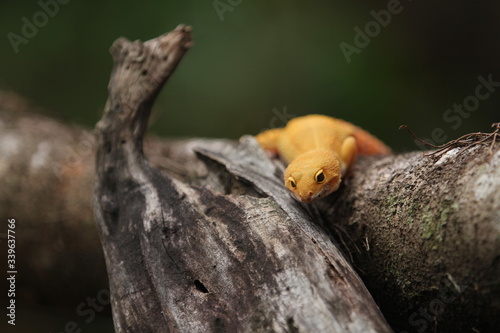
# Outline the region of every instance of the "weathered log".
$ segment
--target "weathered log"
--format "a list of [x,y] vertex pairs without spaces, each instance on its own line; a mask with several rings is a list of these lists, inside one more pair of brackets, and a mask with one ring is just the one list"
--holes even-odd
[[[95,138],[91,131],[67,125],[42,115],[33,113],[34,109],[25,101],[12,93],[0,92],[0,217],[5,218],[13,218],[17,220],[16,237],[17,241],[16,254],[16,262],[19,272],[17,277],[18,287],[16,297],[24,303],[28,300],[41,304],[55,304],[73,309],[90,295],[108,286],[105,265],[95,223],[93,219],[92,194],[94,171]],[[0,261],[7,263],[7,251],[0,251]]]
[[[438,158],[427,158],[421,152],[376,158],[360,158],[338,193],[309,206],[309,214],[321,213],[318,220],[336,235],[352,258],[394,329],[423,332],[434,327],[440,332],[456,332],[476,329],[482,332],[495,332],[500,322],[499,290],[500,274],[500,145],[489,141],[484,145],[470,149],[466,147],[454,149]],[[258,177],[262,167],[250,173],[248,164],[263,157],[256,154],[249,155],[249,149],[240,145],[237,150],[241,156],[235,154],[201,151],[225,166],[230,173],[251,183],[273,197],[283,210],[287,211],[291,203],[274,196],[278,190]]]
[[[73,309],[90,295],[96,295],[98,291],[109,287],[104,258],[94,218],[92,199],[95,170],[95,136],[93,131],[48,117],[24,99],[14,93],[0,91],[0,217],[17,219],[16,235],[19,242],[16,251],[16,261],[21,273],[18,277],[19,288],[17,296],[22,301]],[[192,152],[192,146],[201,141],[210,146],[224,145],[224,140],[213,142],[202,140],[161,140],[150,136],[145,143],[146,152],[152,164],[182,180],[204,177],[206,167]],[[0,251],[0,261],[7,263],[7,251]]]
[[[104,115],[96,127],[98,136],[96,167],[95,213],[103,245],[110,282],[114,322],[117,332],[212,332],[304,331],[317,332],[384,332],[391,331],[366,288],[325,231],[318,226],[304,208],[291,200],[275,175],[276,170],[252,138],[244,142],[245,150],[229,145],[226,151],[217,150],[217,156],[232,156],[238,159],[250,174],[272,188],[272,198],[254,191],[239,195],[248,184],[232,176],[242,170],[235,164],[224,179],[213,179],[214,188],[192,186],[167,175],[150,166],[143,155],[142,140],[151,106],[160,88],[170,75],[191,43],[189,29],[180,26],[171,33],[146,42],[129,42],[123,39],[116,41],[111,50],[115,64],[109,86],[109,97]],[[199,147],[204,155],[217,158],[208,148]],[[283,211],[276,202],[287,208]],[[207,178],[216,176],[208,172]]]
[[[316,204],[305,207],[317,224],[330,228],[351,255],[354,263],[393,327],[410,331],[429,331],[437,326],[439,331],[465,331],[474,328],[484,332],[494,332],[499,324],[499,251],[500,227],[498,189],[498,145],[490,152],[488,147],[469,150],[455,158],[454,151],[438,162],[425,158],[419,152],[385,158],[378,161],[362,158],[358,160],[353,173],[337,193]],[[18,260],[23,268],[22,297],[35,297],[43,301],[63,299],[72,307],[83,299],[106,286],[102,256],[92,219],[91,190],[89,184],[93,183],[94,147],[93,136],[91,132],[37,115],[22,113],[33,109],[1,92],[0,104],[0,215],[19,218],[23,225],[18,230],[23,241]],[[232,194],[231,199],[237,201],[246,193],[256,195],[256,187],[262,193],[275,191],[245,176],[253,173],[242,172],[238,179],[227,171],[240,162],[225,154],[235,144],[229,141],[192,139],[183,141],[165,142],[151,139],[145,149],[149,161],[183,183],[200,187],[209,187],[215,192]],[[238,148],[243,155],[252,153],[251,144]],[[197,147],[201,154],[196,155],[191,151]],[[61,289],[61,285],[80,286]],[[279,169],[275,178],[280,180]],[[48,149],[48,155],[41,154]]]
[[420,332],[434,329],[438,332],[462,332],[476,330],[483,332],[496,332],[500,324],[500,145],[489,141],[482,146],[456,148],[437,158],[427,157],[422,153],[412,153],[385,157],[377,161],[360,159],[353,170],[354,175],[335,197],[327,201],[323,200],[319,209],[332,227],[349,235],[348,248],[374,296],[393,327]]

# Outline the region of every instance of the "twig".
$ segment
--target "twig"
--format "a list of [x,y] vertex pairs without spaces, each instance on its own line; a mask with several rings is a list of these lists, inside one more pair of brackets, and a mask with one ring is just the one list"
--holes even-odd
[[[454,148],[462,147],[469,148],[478,145],[487,144],[491,143],[489,150],[490,150],[490,154],[492,153],[494,144],[499,137],[500,131],[500,122],[492,124],[493,132],[489,133],[484,133],[478,132],[466,134],[458,138],[441,145],[436,145],[429,143],[422,139],[412,132],[407,125],[401,125],[398,129],[405,129],[413,137],[418,141],[429,147],[436,148],[437,150],[429,153],[423,154],[427,157],[437,157],[441,156],[445,153]],[[465,150],[464,148],[457,156],[463,153]]]

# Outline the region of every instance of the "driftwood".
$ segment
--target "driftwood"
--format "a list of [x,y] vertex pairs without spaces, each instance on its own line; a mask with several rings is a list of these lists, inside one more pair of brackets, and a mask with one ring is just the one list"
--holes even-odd
[[[124,251],[122,264],[108,262],[110,273],[129,268],[131,282],[117,287],[136,290],[122,299],[114,294],[114,303],[149,298],[166,313],[165,317],[186,315],[174,324],[179,330],[194,317],[213,325],[211,330],[231,330],[228,317],[237,312],[243,314],[253,310],[254,317],[233,319],[242,325],[260,317],[253,328],[280,327],[280,321],[271,321],[267,304],[293,302],[294,287],[287,291],[283,276],[273,297],[260,295],[258,302],[245,293],[254,291],[255,283],[263,283],[288,270],[291,260],[300,260],[304,272],[320,263],[316,247],[306,255],[305,245],[299,254],[292,251],[301,243],[311,244],[313,238],[305,239],[305,231],[320,235],[323,247],[331,247],[327,234],[336,239],[363,278],[392,327],[397,331],[468,331],[495,332],[499,324],[499,259],[500,155],[498,146],[454,149],[441,159],[426,158],[419,152],[377,159],[361,157],[338,192],[314,205],[302,206],[289,199],[280,186],[281,165],[277,162],[271,163],[250,138],[245,138],[241,145],[225,140],[148,141],[144,148],[150,164],[163,170],[162,174],[153,169],[151,173],[172,185],[158,192],[163,198],[171,193],[187,193],[178,204],[163,204],[167,228],[154,235],[154,231],[129,233],[116,227],[112,238],[103,237],[104,244],[118,241],[118,230],[128,245],[114,248],[114,252]],[[16,230],[23,234],[22,261],[24,285],[23,292],[32,287],[41,299],[66,297],[81,289],[71,300],[73,306],[105,285],[102,257],[91,220],[90,186],[93,180],[93,133],[36,115],[11,112],[25,108],[7,103],[4,94],[0,94],[0,206],[0,215],[20,217],[26,227]],[[174,290],[194,298],[194,305],[209,304],[200,315],[193,304],[188,314],[177,312],[181,305],[188,305],[191,299],[169,296],[161,298],[164,279],[180,282]],[[337,281],[324,268],[321,278],[313,274],[299,281],[308,281],[317,290]],[[146,185],[127,193],[130,183],[117,191],[119,212],[133,209],[125,206],[124,195],[133,196],[149,190]],[[216,306],[220,296],[230,297],[232,288],[219,293],[218,288],[230,282],[235,286],[245,285],[227,306]],[[282,271],[273,271],[265,277],[250,270],[261,266],[268,267],[269,263],[283,266]],[[141,235],[164,238],[168,248],[155,248]],[[157,289],[141,290],[145,283],[134,275],[135,269],[143,270],[142,275]],[[291,332],[298,325],[294,316],[281,320]],[[140,231],[143,219],[120,224]],[[165,255],[170,256],[172,269],[152,274],[165,268]],[[296,211],[307,218],[298,222],[290,219]],[[172,218],[180,215],[187,227],[176,225]],[[46,146],[51,147],[46,158],[37,158]],[[209,252],[212,244],[223,250],[222,254]],[[205,316],[215,312],[221,315],[210,322]],[[336,315],[337,304],[330,303],[330,315]],[[313,309],[316,303],[312,302],[300,314]],[[138,201],[133,203],[137,214],[142,206]],[[232,304],[240,300],[240,308],[235,311]],[[81,288],[60,288],[69,283]],[[128,164],[115,163],[117,171]],[[119,305],[114,316],[122,318]],[[130,250],[139,257],[127,256]],[[147,260],[154,254],[158,261]],[[310,319],[319,325],[325,321]],[[178,227],[168,229],[169,222]],[[136,325],[145,322],[137,318]],[[271,253],[280,254],[277,260]]]
[[[363,283],[325,232],[315,224],[304,208],[291,201],[277,178],[271,165],[253,139],[244,140],[245,150],[230,146],[222,156],[219,150],[216,156],[203,150],[203,154],[214,159],[231,157],[241,163],[233,165],[226,179],[214,179],[226,189],[221,193],[209,187],[191,186],[163,174],[148,164],[143,153],[142,140],[152,103],[162,85],[170,75],[191,43],[189,29],[180,26],[172,32],[144,43],[117,40],[111,50],[115,64],[109,86],[109,97],[104,115],[97,127],[98,137],[95,202],[96,217],[102,240],[110,281],[114,322],[117,332],[163,332],[168,331],[191,332],[248,332],[271,331],[350,332],[388,332],[389,328]],[[273,199],[257,192],[240,196],[232,192],[248,185],[234,178],[244,171],[273,191]]]
[[[331,226],[364,228],[366,250],[356,257],[369,282],[392,298],[383,305],[400,306],[402,311],[411,311],[409,299],[416,298],[423,302],[429,301],[430,311],[409,315],[408,324],[399,326],[423,330],[444,322],[446,327],[488,328],[488,323],[463,320],[463,315],[472,314],[478,300],[489,305],[476,319],[496,318],[494,286],[498,285],[498,267],[494,265],[498,254],[498,176],[499,150],[478,149],[455,159],[452,151],[435,163],[418,154],[361,161],[357,166],[364,177],[353,177],[333,202],[324,201],[316,206],[302,206],[290,199],[280,180],[281,170],[269,161],[252,138],[243,138],[240,145],[214,148],[199,146],[195,151],[217,170],[211,160],[227,169],[226,175],[207,173],[211,186],[196,186],[162,174],[147,163],[142,152],[142,139],[150,109],[155,97],[190,43],[189,31],[181,26],[170,34],[144,43],[118,40],[112,48],[115,64],[109,87],[110,93],[105,114],[97,127],[99,137],[97,159],[96,217],[101,231],[113,297],[115,324],[118,330],[161,330],[166,328],[183,331],[229,330],[252,331],[266,330],[333,331],[387,331],[388,327],[356,275],[322,228],[317,208],[322,206],[323,220]],[[442,291],[445,279],[452,287],[453,297]],[[483,172],[477,172],[478,160],[483,162]],[[474,184],[473,190],[463,189],[464,184]],[[342,217],[342,221],[331,220],[332,215]],[[404,242],[411,234],[418,234],[409,242]],[[388,284],[380,276],[393,278]],[[356,245],[356,233],[350,235]],[[462,264],[449,266],[460,259]]]

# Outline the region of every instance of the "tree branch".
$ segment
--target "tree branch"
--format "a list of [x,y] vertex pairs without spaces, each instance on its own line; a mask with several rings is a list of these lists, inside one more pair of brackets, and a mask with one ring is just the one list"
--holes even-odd
[[364,272],[364,277],[390,322],[401,322],[401,328],[419,330],[436,327],[439,332],[453,332],[477,329],[483,332],[494,332],[500,324],[500,146],[491,142],[482,146],[455,148],[437,158],[427,158],[420,152],[385,157],[379,160],[360,159],[353,171],[354,175],[333,199],[321,202],[321,210],[325,219],[334,228],[343,228],[353,241],[349,247],[357,267]]
[[[205,187],[191,186],[161,173],[149,165],[142,154],[142,139],[150,108],[159,89],[171,73],[190,43],[189,31],[181,26],[169,34],[143,44],[118,41],[119,52],[114,52],[115,66],[110,82],[108,103],[103,119],[98,123],[97,180],[95,195],[95,210],[110,278],[114,321],[118,332],[169,331],[196,332],[223,331],[256,331],[385,332],[390,330],[368,292],[357,275],[325,232],[319,228],[300,206],[291,204],[285,213],[269,198],[247,194],[237,197]],[[260,153],[261,160],[246,160],[256,169],[270,170],[269,163],[254,141],[250,141],[249,151]],[[284,192],[272,172],[260,175],[255,171],[254,176],[273,184],[275,191]],[[228,145],[228,153],[244,158],[233,146]],[[244,188],[244,183],[231,179],[231,187]],[[171,66],[165,65],[160,59],[172,59]]]

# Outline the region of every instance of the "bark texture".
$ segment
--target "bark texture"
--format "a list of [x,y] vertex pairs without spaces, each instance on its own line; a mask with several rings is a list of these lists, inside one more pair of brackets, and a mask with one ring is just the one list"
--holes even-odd
[[[114,321],[117,332],[163,332],[168,331],[191,332],[258,332],[262,331],[361,332],[389,332],[389,328],[363,283],[325,232],[315,224],[303,207],[291,201],[264,154],[252,139],[244,142],[244,149],[228,145],[224,156],[219,148],[215,155],[200,147],[199,151],[215,160],[231,156],[239,161],[223,179],[213,179],[214,188],[192,186],[160,173],[146,161],[142,148],[142,140],[150,109],[156,95],[190,45],[190,32],[182,25],[171,33],[144,43],[119,40],[111,48],[115,63],[109,86],[109,97],[104,116],[97,126],[98,138],[96,169],[95,211],[103,245],[110,281]],[[250,190],[244,195],[237,194],[248,185],[236,179],[242,167],[273,190],[273,199]],[[281,210],[276,203],[286,203],[287,210]]]
[[[96,143],[94,131],[68,124],[63,121],[42,115],[47,112],[37,108],[15,93],[0,91],[0,218],[15,218],[19,223],[15,233],[20,245],[16,249],[16,260],[23,273],[18,275],[18,297],[26,302],[66,307],[72,310],[89,296],[95,295],[102,289],[109,287],[104,258],[94,218],[92,197],[95,174],[95,153]],[[213,143],[203,140],[161,140],[150,136],[144,144],[149,160],[153,165],[185,181],[206,173],[204,166],[192,152],[192,147],[199,142]],[[0,251],[0,261],[6,262],[7,251]],[[6,234],[6,223],[1,232]],[[222,140],[213,144],[223,145]]]
[[436,328],[438,332],[452,332],[476,330],[483,332],[495,332],[500,324],[500,146],[489,144],[480,147],[453,149],[440,158],[427,158],[420,152],[387,157],[377,161],[360,160],[353,171],[354,175],[334,198],[320,203],[324,218],[337,227],[345,230],[353,242],[349,244],[357,265],[364,273],[365,279],[392,324],[411,330],[423,331]]

